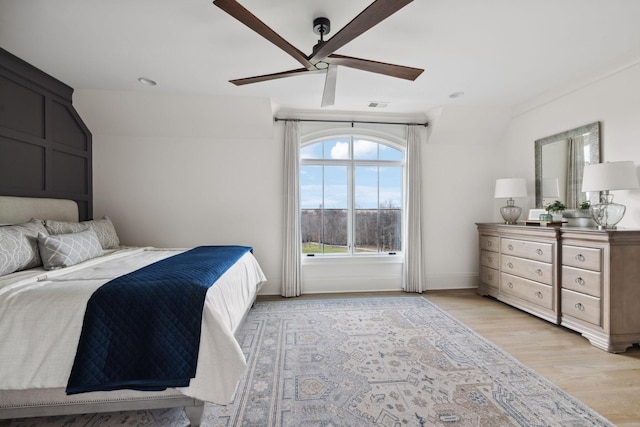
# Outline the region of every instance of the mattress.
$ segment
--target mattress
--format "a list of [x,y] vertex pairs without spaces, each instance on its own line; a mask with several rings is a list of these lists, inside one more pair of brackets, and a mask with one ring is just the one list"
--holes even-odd
[[[46,271],[40,268],[16,273],[0,278],[0,352],[0,390],[14,390],[56,388],[65,387],[73,362],[87,302],[92,293],[103,284],[118,276],[184,251],[183,249],[137,248],[125,248],[109,252],[103,256],[60,270]],[[246,366],[245,359],[234,333],[266,278],[253,255],[248,252],[225,272],[207,292],[204,308],[196,374],[188,386],[177,390],[185,395],[199,400],[221,404],[229,403]]]

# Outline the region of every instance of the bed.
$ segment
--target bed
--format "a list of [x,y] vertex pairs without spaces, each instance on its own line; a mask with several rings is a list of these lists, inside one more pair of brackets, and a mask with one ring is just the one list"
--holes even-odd
[[[2,275],[0,281],[0,419],[129,410],[183,407],[192,426],[199,426],[205,403],[226,404],[232,400],[237,384],[246,366],[244,356],[234,334],[251,307],[260,288],[266,279],[251,250],[242,254],[207,290],[199,322],[201,326],[195,376],[185,385],[150,391],[133,390],[120,387],[111,391],[95,391],[67,393],[72,370],[77,369],[74,361],[83,329],[85,310],[92,295],[106,284],[150,264],[176,259],[190,251],[186,249],[133,248],[118,246],[111,249],[103,249],[102,254],[64,267],[48,270],[41,265]],[[100,233],[100,220],[79,223],[77,204],[68,200],[46,199],[0,196],[0,225],[24,224],[35,218],[53,227],[57,225],[79,226],[77,234],[98,235],[103,248],[106,240]],[[48,256],[41,245],[45,236],[39,235],[42,262],[47,266]],[[66,239],[70,234],[62,232],[59,239]]]

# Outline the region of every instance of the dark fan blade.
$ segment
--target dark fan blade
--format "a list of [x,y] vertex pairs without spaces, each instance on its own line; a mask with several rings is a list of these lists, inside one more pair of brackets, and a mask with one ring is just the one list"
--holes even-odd
[[321,60],[385,19],[411,2],[413,0],[376,0],[368,7],[332,37],[319,47],[312,55],[309,59],[312,62],[317,62],[317,60]]
[[325,62],[335,65],[339,65],[362,70],[386,75],[409,80],[414,80],[425,70],[421,69],[403,66],[379,62],[334,54],[324,59]]
[[308,69],[312,69],[313,67],[306,55],[293,46],[241,5],[234,0],[215,0],[213,3],[220,8],[283,50]]
[[277,79],[293,76],[301,73],[318,72],[320,71],[316,70],[310,71],[304,68],[299,68],[301,69],[296,69],[277,73],[265,75],[251,77],[233,80],[230,80],[230,82],[238,86],[247,84],[260,82]]
[[337,65],[329,65],[326,74],[325,84],[321,103],[321,107],[329,106],[334,105],[335,99],[336,88],[337,74]]

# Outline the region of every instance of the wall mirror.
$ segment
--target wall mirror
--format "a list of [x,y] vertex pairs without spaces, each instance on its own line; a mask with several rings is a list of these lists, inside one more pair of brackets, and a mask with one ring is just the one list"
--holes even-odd
[[585,193],[581,192],[583,170],[585,165],[600,162],[600,122],[595,122],[590,124],[540,139],[535,141],[535,181],[536,207],[541,208],[556,200],[562,201],[568,209],[577,209],[583,201],[597,200],[597,192]]

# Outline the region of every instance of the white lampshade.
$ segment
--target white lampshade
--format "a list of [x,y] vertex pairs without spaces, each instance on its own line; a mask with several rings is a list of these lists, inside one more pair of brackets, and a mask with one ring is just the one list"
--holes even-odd
[[636,173],[634,162],[630,161],[620,161],[616,162],[610,162],[587,165],[584,169],[582,192],[596,191],[601,192],[600,203],[591,206],[590,210],[592,217],[600,229],[609,229],[616,228],[616,224],[621,221],[625,213],[626,209],[625,205],[613,202],[613,195],[608,192],[612,190],[620,190],[635,189],[639,187],[637,174]]
[[582,192],[599,191],[635,189],[639,187],[635,166],[633,161],[618,161],[616,162],[609,162],[586,165],[584,169],[582,188]]
[[524,178],[504,178],[502,179],[497,179],[495,187],[495,198],[502,198],[525,197],[527,196],[526,182]]

